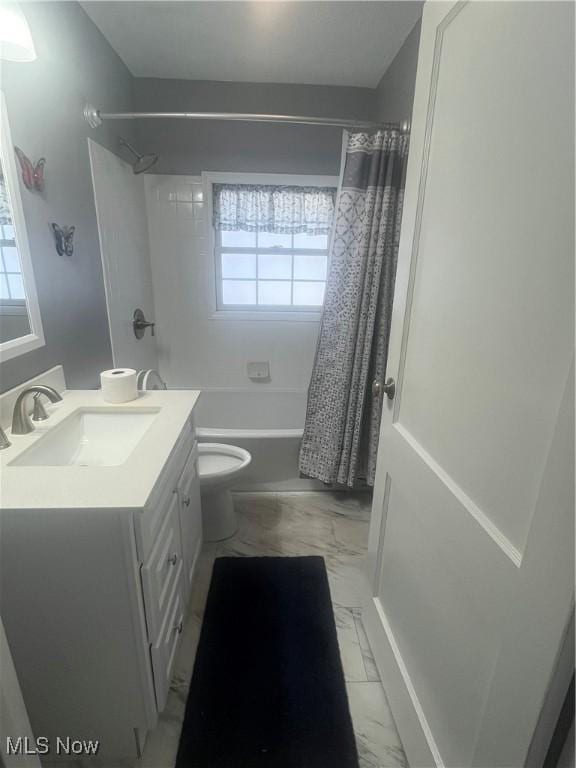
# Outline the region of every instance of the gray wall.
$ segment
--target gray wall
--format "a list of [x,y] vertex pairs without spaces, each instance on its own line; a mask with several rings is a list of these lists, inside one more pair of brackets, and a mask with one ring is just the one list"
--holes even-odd
[[[146,78],[139,78],[134,81],[134,110],[139,111],[218,111],[295,114],[398,122],[411,116],[413,102],[420,29],[420,20],[412,30],[376,89],[347,87],[218,82]],[[337,128],[307,126],[165,120],[140,120],[136,124],[137,137],[143,152],[157,152],[160,156],[155,173],[194,175],[206,170],[215,171],[339,174],[342,131]]]
[[[161,157],[153,172],[168,174],[197,174],[204,171],[266,172],[314,174],[339,174],[342,132],[339,128],[309,126],[187,121],[183,120],[154,120],[137,121],[138,140],[143,152],[157,152]],[[142,78],[134,81],[134,105],[136,111],[213,111],[267,113],[370,119],[375,117],[374,89],[365,88],[275,84],[235,83]]]
[[376,113],[379,120],[390,122],[399,122],[406,119],[411,119],[414,93],[421,23],[419,20],[412,30],[388,69],[383,76],[376,90]]
[[[137,142],[144,150],[161,154],[156,173],[196,174],[203,170],[219,171],[339,174],[341,129],[327,127],[173,121],[109,122],[92,131],[80,115],[86,100],[106,111],[226,111],[298,114],[362,119],[401,120],[411,113],[420,25],[415,27],[376,90],[364,88],[143,79],[134,80],[118,56],[76,2],[23,3],[39,58],[28,64],[3,63],[0,84],[6,96],[13,141],[33,160],[46,156],[46,189],[43,196],[21,189],[46,341],[46,346],[0,365],[0,392],[56,364],[63,363],[70,387],[87,388],[98,386],[97,373],[112,363],[94,200],[86,141],[88,136],[117,153],[119,134]],[[49,222],[77,225],[73,259],[56,256]]]
[[[1,392],[58,363],[63,363],[69,387],[92,388],[97,385],[99,371],[111,365],[111,354],[98,235],[87,145],[88,135],[113,150],[117,149],[117,133],[131,136],[132,126],[110,123],[93,132],[81,117],[83,105],[88,100],[107,110],[131,110],[132,76],[79,5],[72,2],[22,3],[30,25],[38,56],[36,62],[20,64],[3,62],[0,83],[5,95],[13,142],[35,161],[43,155],[46,159],[46,188],[43,195],[30,192],[20,185],[46,342],[44,347],[3,363],[0,367]],[[51,221],[66,225],[76,224],[74,256],[70,259],[56,254],[49,225]]]

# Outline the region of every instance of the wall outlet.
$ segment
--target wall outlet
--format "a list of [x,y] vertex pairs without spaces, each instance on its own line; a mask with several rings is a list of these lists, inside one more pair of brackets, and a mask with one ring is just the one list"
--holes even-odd
[[270,366],[268,361],[264,361],[260,362],[248,362],[246,366],[247,374],[249,379],[256,382],[265,382],[270,381]]

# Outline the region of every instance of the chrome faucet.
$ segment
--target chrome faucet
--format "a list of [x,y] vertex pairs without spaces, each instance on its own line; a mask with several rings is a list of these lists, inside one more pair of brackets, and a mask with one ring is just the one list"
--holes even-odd
[[35,393],[35,395],[44,395],[53,403],[61,401],[62,397],[57,391],[50,387],[45,385],[34,385],[23,390],[17,398],[14,408],[11,433],[14,435],[21,435],[30,433],[34,430],[34,426],[28,412],[28,396]]

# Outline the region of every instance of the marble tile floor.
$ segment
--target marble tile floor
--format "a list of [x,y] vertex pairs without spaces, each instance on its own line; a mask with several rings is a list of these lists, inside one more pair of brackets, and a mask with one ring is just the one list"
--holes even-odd
[[[239,531],[234,538],[222,543],[204,546],[197,569],[192,596],[166,707],[155,730],[148,735],[144,755],[134,765],[101,765],[100,768],[174,768],[188,691],[213,564],[217,556],[279,555],[321,555],[325,558],[350,709],[358,746],[359,768],[409,768],[379,676],[361,620],[361,575],[367,546],[369,519],[369,497],[365,494],[318,492],[314,493],[236,494],[236,503],[239,519]],[[94,768],[95,760],[58,762],[58,768]],[[55,768],[55,764],[43,763],[44,768]]]
[[322,555],[325,559],[333,602],[337,631],[351,714],[358,746],[360,768],[407,768],[407,763],[361,620],[361,574],[367,546],[369,519],[369,497],[365,494],[318,492],[319,493],[236,494],[236,503],[239,519],[239,531],[234,538],[222,543],[205,545],[198,565],[193,595],[174,672],[168,703],[156,729],[149,734],[144,755],[134,768],[173,768],[205,603],[214,559],[220,556],[281,555]]

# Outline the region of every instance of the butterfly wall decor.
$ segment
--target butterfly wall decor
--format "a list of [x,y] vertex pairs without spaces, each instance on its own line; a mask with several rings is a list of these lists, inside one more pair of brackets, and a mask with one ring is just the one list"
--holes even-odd
[[52,223],[51,226],[54,234],[56,251],[61,256],[65,255],[71,257],[73,254],[74,247],[73,238],[75,230],[75,226],[66,226],[60,227],[57,223]]
[[44,189],[44,169],[46,162],[45,158],[40,158],[34,165],[19,147],[15,146],[15,152],[20,164],[23,183],[28,190],[42,192]]

